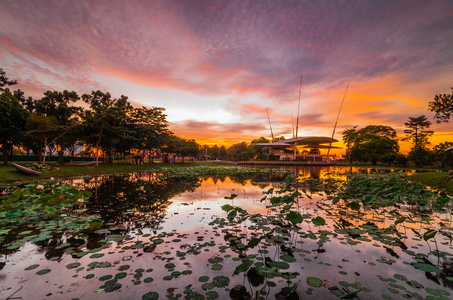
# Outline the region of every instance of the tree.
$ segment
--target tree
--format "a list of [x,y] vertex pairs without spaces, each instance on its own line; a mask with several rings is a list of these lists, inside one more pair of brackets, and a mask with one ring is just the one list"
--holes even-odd
[[220,157],[220,149],[216,143],[215,145],[207,148],[208,154],[211,160],[212,159],[216,159]]
[[187,139],[182,139],[183,146],[180,152],[181,155],[184,163],[184,157],[188,156],[191,157],[196,157],[199,155],[201,147],[194,139],[190,139],[186,140]]
[[130,126],[135,138],[136,146],[137,149],[149,151],[149,165],[152,161],[152,157],[151,152],[161,147],[164,143],[165,137],[169,134],[171,134],[168,129],[168,122],[166,119],[166,115],[163,113],[165,109],[160,107],[152,107],[150,108],[144,107],[132,109],[129,116],[130,120]]
[[359,161],[366,162],[371,161],[373,165],[376,165],[378,161],[381,162],[388,163],[398,155],[399,147],[396,137],[396,132],[392,127],[381,125],[369,125],[359,130],[358,131],[357,126],[351,129],[346,129],[343,133],[343,140],[347,147],[346,154],[346,158],[352,162],[355,161]]
[[268,146],[264,146],[256,145],[254,144],[268,144],[272,142],[266,138],[262,137],[259,138],[254,140],[252,140],[251,145],[256,149],[254,149],[257,154],[257,159],[262,160],[268,160],[273,157],[272,153],[272,149]]
[[25,131],[27,120],[30,114],[27,110],[22,108],[17,98],[6,88],[5,90],[0,96],[0,143],[2,144],[3,160],[4,165],[7,165],[8,159],[9,148],[15,144],[19,143]]
[[[436,94],[433,102],[429,102],[429,110],[436,113],[434,118],[435,118],[437,123],[446,122],[448,122],[451,117],[453,113],[453,93],[452,94]],[[453,92],[453,86],[451,89],[452,91]]]
[[225,146],[223,145],[222,145],[219,150],[219,155],[220,159],[226,159],[227,157],[227,151]]
[[133,147],[135,143],[133,134],[129,131],[130,127],[127,126],[128,118],[128,114],[132,109],[127,97],[123,95],[117,99],[111,97],[110,93],[104,93],[98,90],[91,93],[82,95],[82,100],[89,105],[90,110],[85,110],[81,115],[83,121],[82,128],[84,140],[90,148],[94,150],[96,166],[98,165],[99,151],[101,149],[109,155],[111,163],[113,160],[113,154],[114,148],[120,145],[124,148],[129,148]]
[[1,67],[0,69],[0,91],[5,91],[5,87],[18,84],[16,80],[10,80],[6,77],[6,73]]
[[409,121],[405,122],[405,126],[410,129],[403,130],[407,137],[406,139],[412,142],[414,148],[423,148],[430,144],[428,138],[433,135],[433,131],[427,131],[423,129],[430,128],[431,122],[427,120],[427,116],[423,115],[416,117],[409,117]]
[[32,105],[29,104],[29,100],[23,102],[30,108],[32,106],[32,110],[35,114],[49,117],[53,117],[58,121],[60,132],[58,139],[54,142],[56,147],[58,143],[58,163],[63,165],[63,153],[66,148],[71,148],[77,141],[78,133],[75,128],[80,124],[78,116],[82,110],[82,108],[71,105],[81,99],[76,92],[65,90],[63,92],[55,91],[46,91],[41,99],[32,102]]
[[433,150],[434,160],[441,163],[441,167],[453,167],[453,151],[444,151],[447,149],[453,146],[453,142],[444,142],[434,146]]
[[404,123],[407,128],[404,132],[407,136],[406,140],[412,141],[413,146],[411,150],[408,155],[409,160],[413,161],[415,163],[416,167],[420,167],[424,164],[429,162],[428,156],[430,155],[429,151],[427,147],[430,143],[429,138],[435,132],[426,130],[425,129],[430,127],[431,123],[424,114],[417,117],[409,117],[409,121]]
[[249,160],[253,158],[256,154],[256,151],[253,146],[248,146],[246,142],[242,142],[242,143],[235,144],[231,146],[231,147],[227,149],[227,155],[229,159],[234,161],[237,160]]
[[[32,139],[35,139],[39,142],[38,147],[38,161],[44,165],[46,156],[45,152],[48,146],[53,143],[65,133],[62,128],[55,116],[49,116],[33,114],[28,118],[26,127],[27,129],[27,136]],[[44,155],[41,154],[44,149]]]

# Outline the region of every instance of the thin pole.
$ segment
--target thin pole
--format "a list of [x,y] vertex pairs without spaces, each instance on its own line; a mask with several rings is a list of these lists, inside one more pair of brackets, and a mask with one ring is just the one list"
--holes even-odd
[[[337,124],[342,107],[348,90],[350,83],[350,81],[348,84],[342,100],[336,120],[333,131],[332,135],[332,139],[333,139],[335,132]],[[329,145],[327,156],[329,156],[330,151],[332,142]]]
[[[298,130],[299,116],[299,112],[301,96],[301,91],[302,79],[303,75],[301,74],[300,82],[299,97],[297,113],[296,129],[296,133],[295,137],[297,140],[298,134]],[[293,159],[296,160],[297,154],[297,141],[295,141],[294,148],[294,155]]]
[[267,107],[266,109],[267,115],[269,123],[271,133],[272,139],[272,143],[274,143],[274,137],[272,129],[269,115]]
[[301,91],[302,79],[302,75],[301,73],[300,84],[299,95],[298,108],[297,113],[296,130],[296,134],[295,136],[297,139],[298,135],[298,130],[299,116],[299,112],[301,96]]
[[295,138],[294,124],[293,115],[292,113],[292,130],[293,138]]

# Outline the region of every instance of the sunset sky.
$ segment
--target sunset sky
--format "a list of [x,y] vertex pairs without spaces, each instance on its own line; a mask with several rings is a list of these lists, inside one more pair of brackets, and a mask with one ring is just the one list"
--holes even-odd
[[[275,136],[292,137],[292,119],[297,117],[300,77],[303,75],[298,136],[331,136],[335,121],[346,86],[350,83],[335,136],[340,141],[343,129],[373,124],[390,125],[403,137],[404,124],[410,116],[427,115],[433,122],[431,129],[436,132],[431,141],[433,145],[446,141],[453,141],[453,121],[436,125],[427,106],[436,94],[450,93],[453,82],[453,0],[438,1],[412,0],[405,1],[375,0],[347,1],[320,0],[314,1],[248,1],[244,0],[216,1],[133,1],[71,1],[1,0],[0,5],[0,65],[11,79],[18,79],[19,87],[29,96],[40,98],[45,90],[75,90],[79,95],[100,89],[115,96],[126,95],[133,104],[164,107],[173,132],[178,136],[195,139],[199,143],[230,145],[264,136],[270,138],[266,108],[269,112]],[[401,142],[402,151],[407,152],[410,146],[407,142]]]

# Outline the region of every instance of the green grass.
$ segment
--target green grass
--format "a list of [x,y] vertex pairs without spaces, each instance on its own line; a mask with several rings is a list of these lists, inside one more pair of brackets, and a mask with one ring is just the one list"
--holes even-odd
[[441,189],[445,189],[448,194],[453,194],[453,180],[445,178],[448,172],[425,172],[423,173],[416,173],[412,175],[408,176],[408,180],[415,181],[419,182],[431,187],[436,187]]
[[[127,173],[145,171],[156,171],[161,168],[170,166],[185,167],[198,166],[202,165],[209,166],[230,166],[236,164],[229,162],[184,162],[186,163],[166,164],[161,163],[148,165],[146,164],[140,165],[117,163],[113,165],[105,164],[100,164],[99,166],[91,165],[69,165],[57,166],[54,162],[47,165],[58,168],[58,170],[52,171],[42,171],[40,176],[34,177],[23,174],[17,171],[10,163],[6,166],[2,165],[0,167],[0,186],[20,183],[33,182],[43,180],[47,180],[52,177],[58,180],[66,179],[85,176],[98,175],[105,175]],[[32,165],[31,163],[19,163],[25,167]]]

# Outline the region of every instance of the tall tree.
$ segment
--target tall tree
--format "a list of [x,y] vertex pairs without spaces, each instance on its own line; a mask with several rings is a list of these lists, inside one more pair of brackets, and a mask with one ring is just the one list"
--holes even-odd
[[46,160],[46,155],[45,151],[49,145],[55,143],[61,136],[65,134],[65,131],[54,116],[50,116],[34,114],[31,114],[27,121],[27,136],[32,139],[35,139],[38,143],[38,161],[44,165]]
[[2,144],[3,164],[6,165],[8,161],[8,154],[10,147],[20,142],[20,141],[24,134],[27,120],[30,114],[27,110],[22,108],[17,98],[7,89],[2,93],[0,95],[0,143]]
[[58,143],[58,160],[59,164],[63,164],[63,153],[65,149],[70,147],[77,142],[77,132],[75,131],[76,127],[80,124],[78,114],[82,111],[82,107],[73,106],[73,103],[77,102],[80,98],[75,91],[64,90],[63,92],[55,91],[46,91],[41,99],[33,102],[33,112],[39,115],[50,117],[54,117],[58,122],[60,133],[57,140],[55,140],[55,147]]
[[406,139],[412,142],[414,148],[423,148],[427,147],[430,143],[428,138],[433,135],[433,131],[424,130],[430,127],[431,123],[424,114],[417,117],[409,117],[408,121],[404,123],[407,128],[404,132],[407,137]]
[[451,117],[453,114],[453,87],[450,89],[452,90],[452,94],[439,94],[435,95],[434,101],[430,102],[429,103],[429,110],[436,113],[434,118],[435,118],[437,123],[446,122],[448,122]]
[[168,130],[168,122],[166,119],[166,115],[163,113],[165,109],[160,107],[152,107],[150,108],[144,107],[132,109],[129,116],[130,120],[130,126],[135,139],[136,148],[150,152],[148,164],[152,163],[152,157],[151,153],[160,148],[164,144],[165,138],[168,134],[172,134]]
[[427,147],[430,143],[428,138],[433,135],[434,131],[424,130],[430,127],[431,123],[424,114],[417,117],[409,117],[408,121],[404,123],[407,128],[404,132],[407,136],[406,140],[409,140],[413,146],[411,150],[408,155],[409,159],[413,161],[417,167],[421,167],[424,163],[425,165],[429,160],[429,151]]
[[126,145],[125,139],[129,139],[132,135],[128,131],[127,123],[128,121],[127,115],[132,109],[127,97],[122,95],[119,99],[111,97],[110,93],[104,93],[98,90],[91,93],[82,95],[82,100],[89,105],[90,110],[85,110],[82,115],[83,123],[84,140],[93,150],[95,154],[95,159],[96,165],[98,165],[99,151],[101,149],[108,154],[113,163],[113,150],[118,144]]
[[359,161],[366,162],[371,161],[375,166],[378,161],[383,162],[389,162],[389,158],[393,156],[396,157],[399,150],[399,146],[396,137],[396,132],[392,127],[381,125],[369,125],[359,130],[355,127],[351,129],[346,129],[343,133],[343,140],[347,147],[346,154],[346,158],[351,161]]

